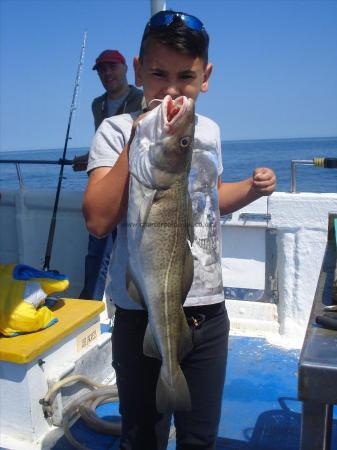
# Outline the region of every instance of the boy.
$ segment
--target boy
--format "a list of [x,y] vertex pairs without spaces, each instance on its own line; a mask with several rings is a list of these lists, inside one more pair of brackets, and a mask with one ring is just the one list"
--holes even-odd
[[[195,238],[192,248],[194,260],[194,281],[184,305],[184,311],[193,333],[193,350],[182,360],[181,365],[191,393],[192,410],[188,412],[175,412],[174,417],[176,429],[177,450],[200,449],[214,450],[220,414],[222,393],[225,376],[229,323],[223,299],[219,234],[220,230],[219,212],[226,213],[236,210],[264,195],[270,195],[275,187],[276,179],[272,170],[265,168],[256,169],[251,178],[235,183],[222,183],[220,179],[222,168],[220,132],[217,125],[211,119],[197,115],[189,189],[192,201],[194,224],[203,222],[203,227],[195,227]],[[157,413],[155,405],[156,385],[161,361],[144,356],[142,347],[144,334],[147,323],[147,313],[139,308],[127,295],[125,284],[127,257],[126,227],[119,226],[113,260],[109,268],[114,274],[114,281],[110,286],[110,294],[116,304],[116,312],[113,336],[113,364],[116,370],[122,420],[121,449],[136,449],[146,450],[165,449],[167,445],[170,417]],[[208,35],[202,23],[196,18],[187,14],[171,11],[161,11],[152,17],[146,26],[142,40],[139,57],[134,60],[136,86],[143,86],[147,106],[154,99],[163,99],[166,94],[176,98],[182,95],[196,100],[200,92],[206,92],[213,65],[208,63]],[[128,151],[137,120],[132,124],[137,115],[123,115],[105,120],[97,132],[92,145],[88,168],[90,174],[83,205],[87,226],[91,232],[100,238],[108,233],[126,217],[128,198]]]

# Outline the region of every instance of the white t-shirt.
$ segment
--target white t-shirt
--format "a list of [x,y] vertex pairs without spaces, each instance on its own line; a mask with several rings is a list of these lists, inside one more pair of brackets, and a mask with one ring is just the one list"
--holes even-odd
[[[192,252],[194,259],[194,279],[184,306],[194,306],[211,304],[222,302],[224,298],[222,281],[221,258],[221,237],[217,187],[218,179],[223,169],[222,165],[220,133],[218,125],[209,118],[196,114],[196,120],[192,161],[189,179],[189,191],[192,203],[194,230],[194,241],[192,247]],[[111,117],[103,121],[96,133],[90,150],[88,167],[88,171],[101,167],[113,166],[129,139],[133,120],[139,113],[133,113]],[[140,309],[139,305],[129,298],[126,288],[126,271],[128,255],[127,248],[127,227],[122,223],[118,225],[117,236],[110,261],[109,270],[110,280],[106,293],[118,306],[127,309]]]

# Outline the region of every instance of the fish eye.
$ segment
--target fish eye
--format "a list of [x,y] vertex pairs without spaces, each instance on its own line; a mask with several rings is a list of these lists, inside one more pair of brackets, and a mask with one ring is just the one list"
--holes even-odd
[[189,136],[185,136],[180,139],[180,146],[184,148],[188,147],[190,145],[191,141],[191,137]]

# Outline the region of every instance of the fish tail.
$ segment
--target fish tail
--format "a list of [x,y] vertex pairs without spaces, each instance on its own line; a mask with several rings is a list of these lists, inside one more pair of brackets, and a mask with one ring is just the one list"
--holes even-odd
[[179,365],[173,383],[169,383],[165,375],[163,367],[161,369],[157,383],[156,396],[156,402],[158,413],[167,413],[175,411],[187,411],[191,410],[191,399],[189,390],[186,379]]

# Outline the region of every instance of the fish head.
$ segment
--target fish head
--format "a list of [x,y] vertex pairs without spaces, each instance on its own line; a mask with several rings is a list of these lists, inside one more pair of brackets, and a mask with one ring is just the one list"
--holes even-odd
[[153,145],[151,147],[151,159],[156,168],[167,173],[179,174],[188,172],[191,163],[195,123],[195,107],[193,99],[182,96],[175,99],[167,95],[158,107],[155,131],[157,135],[154,139]]

